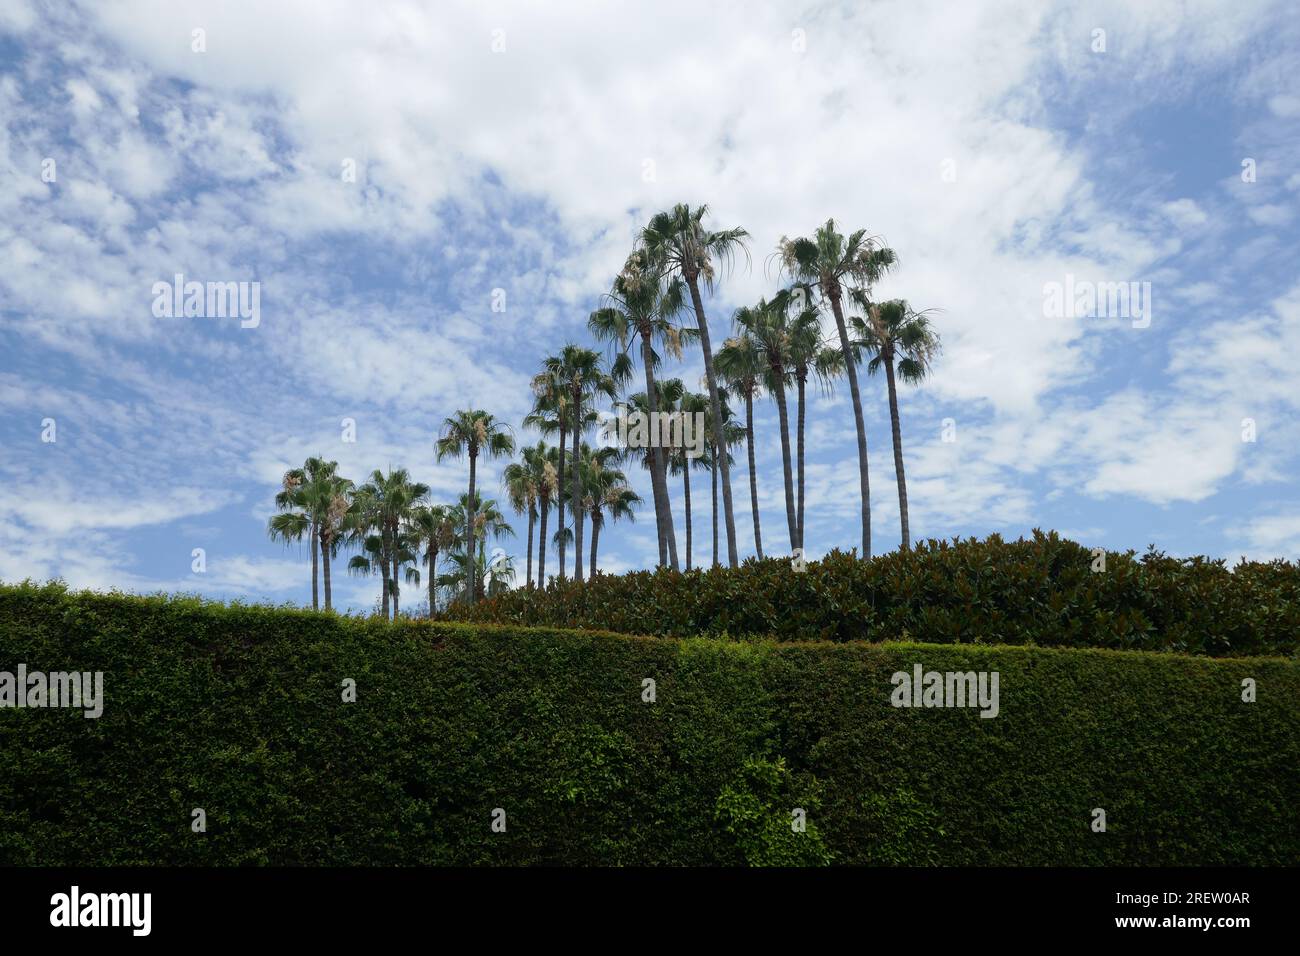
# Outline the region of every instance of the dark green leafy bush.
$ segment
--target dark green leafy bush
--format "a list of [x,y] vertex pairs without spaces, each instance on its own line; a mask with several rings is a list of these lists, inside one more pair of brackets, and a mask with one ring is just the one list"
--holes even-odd
[[[655,639],[601,633],[421,622],[386,623],[294,610],[68,592],[58,586],[0,586],[0,669],[104,671],[104,716],[92,721],[77,711],[0,709],[0,864],[339,864],[921,864],[1300,864],[1300,662],[1017,647]],[[917,664],[936,670],[998,670],[1001,714],[988,720],[972,710],[894,709],[889,675]],[[807,830],[798,836],[788,827],[794,806],[807,809]],[[1088,829],[1095,806],[1107,811],[1107,833]],[[191,811],[205,808],[209,832],[191,832]],[[1258,702],[1242,703],[1241,681],[1257,680]],[[357,681],[357,703],[341,702],[344,678]],[[507,832],[491,832],[493,809],[506,810]],[[643,702],[645,678],[656,680],[654,703]]]
[[983,540],[921,542],[913,552],[895,552],[863,562],[851,554],[833,552],[796,573],[787,559],[749,560],[739,569],[637,572],[620,576],[599,575],[588,583],[553,583],[544,590],[517,589],[471,607],[454,607],[446,617],[466,621],[597,629],[668,636],[755,634],[786,640],[856,641],[906,638],[929,643],[975,643],[1156,650],[1213,655],[1294,654],[1300,646],[1300,566],[1289,562],[1243,563],[1230,571],[1221,560],[1173,558],[1153,549],[1144,554],[1108,552],[1104,571],[1094,573],[1092,551],[1080,544],[1036,531],[1032,539],[1007,542],[995,535]]

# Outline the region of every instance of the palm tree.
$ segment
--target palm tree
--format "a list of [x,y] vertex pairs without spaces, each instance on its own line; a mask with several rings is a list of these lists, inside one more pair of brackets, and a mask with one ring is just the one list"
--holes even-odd
[[539,490],[534,470],[529,461],[529,453],[536,453],[534,448],[523,448],[520,462],[513,462],[504,469],[502,480],[508,499],[515,513],[527,513],[528,523],[526,558],[526,586],[532,588],[532,554],[535,524],[538,515],[537,498]]
[[[682,474],[685,512],[686,546],[685,567],[689,571],[692,566],[693,531],[690,474],[691,470],[701,465],[700,457],[691,457],[683,441],[682,446],[671,449],[671,471]],[[664,383],[663,406],[673,408],[683,419],[683,435],[687,418],[694,424],[698,412],[707,420],[709,401],[707,396],[685,390],[677,378]]]
[[415,508],[409,516],[407,524],[410,541],[415,549],[423,548],[422,562],[427,569],[427,586],[430,618],[434,615],[436,608],[436,585],[438,556],[454,543],[457,529],[452,509],[444,505],[422,505]]
[[781,238],[777,252],[783,269],[797,281],[818,287],[823,302],[829,301],[836,322],[844,364],[849,381],[857,434],[862,522],[862,556],[867,559],[871,554],[870,498],[867,438],[852,346],[849,339],[843,307],[844,281],[849,281],[869,294],[870,286],[897,262],[894,252],[866,234],[865,230],[856,231],[846,238],[837,231],[834,220],[828,220],[825,225],[817,229],[814,238]]
[[[570,393],[558,372],[564,360],[558,354],[544,358],[542,371],[534,376],[531,385],[534,396],[533,411],[524,418],[524,425],[536,427],[545,438],[558,434],[556,467],[557,473],[555,500],[557,512],[557,527],[562,530],[564,526],[564,500],[563,496],[567,433],[570,426],[569,405]],[[564,552],[562,547],[558,552],[560,570],[559,577],[564,578]],[[542,548],[545,549],[545,534],[543,530]]]
[[756,306],[737,309],[733,316],[733,322],[737,329],[753,341],[763,366],[763,382],[775,400],[777,406],[782,454],[783,475],[788,531],[792,551],[799,546],[794,491],[786,386],[790,378],[789,365],[789,331],[786,326],[784,310],[780,302],[773,304],[761,299]]
[[286,545],[306,539],[310,542],[312,558],[312,595],[313,609],[319,608],[318,586],[318,542],[313,521],[298,490],[301,483],[301,471],[296,469],[285,473],[281,490],[276,497],[276,504],[280,511],[269,519],[267,531],[270,539],[283,541]]
[[326,612],[332,610],[331,560],[343,542],[346,530],[346,519],[351,507],[351,497],[354,487],[352,482],[331,473],[306,484],[303,489],[310,505],[317,531],[322,562],[322,577]]
[[[748,261],[747,232],[740,228],[718,231],[704,229],[703,220],[708,211],[707,204],[693,210],[687,204],[677,204],[671,211],[656,214],[641,233],[641,242],[651,260],[665,275],[679,276],[686,282],[696,316],[710,400],[715,444],[721,447],[723,442],[719,389],[715,373],[708,326],[700,293],[700,280],[712,293],[715,277],[715,261],[725,268],[729,267],[737,251],[744,252]],[[738,559],[728,459],[722,455],[721,466],[724,510],[728,541],[729,565],[738,566]]]
[[615,466],[620,457],[618,449],[601,449],[594,452],[588,458],[584,452],[584,487],[586,491],[584,502],[591,517],[592,527],[589,568],[589,577],[594,577],[597,572],[597,556],[600,534],[606,518],[616,521],[623,517],[634,521],[634,508],[642,499],[628,486],[625,474]]
[[[512,455],[514,450],[514,440],[506,425],[484,410],[460,410],[456,415],[444,420],[442,434],[436,444],[436,454],[439,461],[448,456],[458,458],[465,453],[469,460],[469,484],[465,522],[465,534],[468,551],[469,566],[473,567],[475,538],[473,531],[475,521],[474,504],[477,500],[475,487],[477,460],[480,454],[493,458]],[[467,578],[469,603],[475,602],[473,575]]]
[[746,418],[745,431],[747,446],[751,508],[757,558],[762,559],[763,554],[760,515],[758,501],[753,430],[753,400],[758,391],[763,368],[756,342],[749,336],[741,334],[728,339],[714,359],[718,373],[730,391],[744,397]]
[[382,610],[388,619],[391,598],[392,618],[396,619],[400,611],[400,583],[402,566],[418,560],[408,533],[411,517],[417,507],[424,503],[429,492],[429,486],[411,481],[409,470],[402,468],[390,468],[387,474],[377,469],[373,471],[366,483],[356,489],[346,522],[349,539],[360,544],[365,554],[354,556],[349,563],[349,572],[356,574],[380,574],[382,582]]
[[[456,528],[469,527],[469,514],[473,514],[473,533],[470,538],[471,546],[468,551],[464,540],[456,540],[447,556],[454,569],[450,576],[444,575],[438,581],[465,601],[474,600],[470,588],[477,590],[476,581],[481,583],[491,566],[486,557],[486,544],[489,538],[493,540],[514,536],[514,532],[495,500],[483,498],[476,492],[472,499],[468,494],[462,494],[452,510],[452,523]],[[466,575],[465,570],[472,567],[479,573]],[[469,557],[470,553],[476,554],[472,562]],[[509,575],[513,579],[513,566]]]
[[540,513],[539,520],[538,562],[537,585],[541,589],[546,585],[545,562],[547,547],[547,527],[550,504],[558,499],[557,449],[550,447],[539,441],[535,447],[527,451],[525,455],[533,472],[538,492],[538,500]]
[[[563,347],[559,355],[547,357],[543,363],[543,370],[534,380],[534,391],[536,396],[535,417],[553,409],[558,420],[561,452],[559,474],[562,495],[567,492],[572,510],[581,496],[577,471],[573,469],[568,487],[564,486],[565,459],[564,454],[564,438],[566,429],[572,436],[572,458],[577,461],[582,434],[597,420],[593,403],[602,395],[613,401],[617,395],[617,385],[613,376],[603,370],[599,353],[571,343]],[[582,581],[582,511],[574,509],[575,580]],[[565,538],[561,536],[559,555],[562,575],[565,561]],[[563,528],[563,497],[559,524]]]
[[808,285],[796,285],[780,292],[774,299],[774,305],[786,314],[786,355],[790,373],[795,382],[797,395],[796,438],[796,515],[797,547],[804,547],[805,455],[805,430],[807,407],[807,384],[811,372],[827,390],[830,380],[842,366],[842,356],[837,348],[828,346],[823,340],[820,311],[813,305],[813,290]]
[[268,533],[272,540],[301,541],[304,537],[308,539],[312,557],[312,609],[319,609],[319,541],[317,521],[319,514],[305,507],[303,487],[309,483],[319,481],[335,474],[338,462],[326,461],[321,455],[307,458],[302,467],[288,470],[283,477],[281,491],[276,494],[275,505],[284,514],[273,517],[268,524]]
[[[615,351],[611,367],[613,377],[620,381],[628,377],[632,339],[638,338],[648,403],[645,412],[653,416],[658,410],[655,373],[660,361],[657,343],[672,357],[680,359],[683,345],[697,334],[678,324],[677,318],[685,308],[685,286],[679,277],[661,278],[643,252],[632,252],[606,297],[607,305],[591,313],[587,328],[601,341],[610,342]],[[676,541],[666,478],[667,455],[652,443],[647,456],[654,501],[660,566],[679,567]]]
[[932,361],[940,349],[940,340],[926,314],[913,311],[905,300],[891,300],[881,303],[872,303],[864,291],[854,290],[853,299],[863,312],[863,316],[854,316],[855,344],[873,357],[868,365],[868,374],[875,374],[882,366],[885,370],[891,419],[892,437],[899,497],[902,549],[910,551],[910,531],[895,372],[907,384],[920,384],[929,374]]
[[719,463],[732,457],[729,449],[742,441],[745,435],[744,427],[734,420],[729,404],[726,389],[721,389],[720,394],[720,405],[723,418],[723,426],[721,430],[726,445],[723,453],[719,454],[713,443],[714,429],[710,428],[705,445],[705,453],[700,464],[710,469],[712,482],[712,526],[713,566],[719,565],[719,533],[717,508]]

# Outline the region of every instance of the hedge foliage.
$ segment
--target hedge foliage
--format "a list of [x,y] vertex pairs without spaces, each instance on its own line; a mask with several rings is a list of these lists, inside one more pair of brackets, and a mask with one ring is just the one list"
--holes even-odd
[[910,552],[897,551],[865,561],[837,550],[796,573],[789,558],[746,561],[740,569],[716,568],[681,573],[664,570],[600,576],[583,583],[554,581],[544,590],[519,588],[471,607],[454,606],[445,618],[475,622],[596,629],[667,636],[762,635],[781,640],[855,641],[903,638],[928,643],[975,643],[1154,650],[1213,655],[1295,654],[1300,646],[1300,564],[1244,562],[1230,571],[1221,560],[1172,558],[1154,549],[1137,558],[1134,552],[1107,552],[1104,571],[1093,571],[1093,551],[1077,543],[1035,530],[1032,539],[1007,542],[995,535],[983,540],[927,541]]
[[[394,624],[305,611],[83,593],[30,584],[0,587],[0,669],[104,671],[106,703],[97,721],[76,711],[0,709],[0,864],[1021,864],[1300,864],[1300,662],[1277,658],[1225,659],[1115,651],[881,643],[806,643],[629,637],[603,633],[410,621]],[[933,670],[999,671],[1000,715],[989,720],[968,709],[894,709],[890,675],[916,663]],[[1241,680],[1257,680],[1258,702],[1242,703]],[[206,810],[208,833],[191,832],[192,809]],[[1089,829],[1097,807],[1107,811],[1107,833]],[[493,809],[506,810],[506,833],[491,832]],[[790,829],[795,807],[807,811],[806,833]],[[341,701],[346,677],[357,681],[357,702]],[[656,681],[654,703],[643,702],[645,678]]]

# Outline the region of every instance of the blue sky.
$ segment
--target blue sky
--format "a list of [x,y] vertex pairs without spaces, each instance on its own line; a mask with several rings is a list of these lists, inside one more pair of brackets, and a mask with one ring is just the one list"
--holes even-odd
[[[306,556],[265,538],[280,474],[313,453],[337,459],[350,477],[402,464],[448,501],[465,488],[465,464],[433,460],[437,424],[459,407],[485,407],[517,427],[529,406],[528,380],[544,355],[576,340],[649,214],[679,201],[710,203],[716,224],[750,231],[753,266],[724,278],[708,305],[715,343],[725,337],[731,312],[778,287],[765,265],[780,236],[807,234],[828,218],[884,236],[902,265],[876,292],[934,309],[945,349],[930,382],[901,396],[913,535],[922,539],[1054,528],[1088,544],[1240,559],[1300,558],[1300,258],[1300,24],[1285,3],[966,3],[633,5],[521,4],[140,3],[46,4],[0,0],[0,580],[63,577],[72,585],[300,602],[310,599]],[[808,547],[812,555],[858,543],[855,438],[845,385],[809,404]],[[179,272],[202,281],[261,282],[261,322],[154,317],[151,288]],[[1044,286],[1070,277],[1093,282],[1150,282],[1152,321],[1045,315]],[[898,520],[883,382],[866,384],[876,551],[896,546]],[[775,407],[757,403],[760,496],[768,551],[786,551]],[[636,522],[606,529],[601,565],[610,572],[651,565],[656,551],[649,505]],[[707,474],[696,478],[696,561],[708,558]],[[339,603],[369,608],[378,583],[338,576]],[[735,475],[739,540],[753,550],[742,454]],[[698,388],[703,363],[692,354],[669,372]],[[357,442],[341,442],[343,418],[357,421]],[[191,572],[192,549],[206,551],[207,573]],[[492,290],[506,290],[506,311],[491,311]],[[488,491],[499,490],[499,466],[486,467]],[[44,420],[55,420],[57,441],[41,441]],[[681,486],[672,485],[681,541]],[[948,417],[958,440],[940,441]]]

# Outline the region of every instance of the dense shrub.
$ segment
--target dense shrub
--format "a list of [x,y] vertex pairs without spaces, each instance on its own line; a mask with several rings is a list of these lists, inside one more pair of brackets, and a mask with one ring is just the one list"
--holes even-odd
[[[302,611],[66,592],[58,586],[0,586],[0,669],[103,670],[106,704],[97,721],[76,711],[0,709],[0,864],[731,864],[752,863],[1143,864],[1299,864],[1300,663],[1284,659],[1218,659],[1098,650],[636,638],[600,633],[420,622],[390,624]],[[918,663],[936,670],[998,670],[1001,714],[988,720],[971,710],[893,709],[890,675]],[[1246,676],[1258,681],[1258,702],[1243,704],[1239,685]],[[795,806],[807,810],[807,831],[797,837],[789,826]],[[1107,833],[1088,828],[1097,806],[1107,810]],[[191,811],[207,813],[208,833],[191,833]],[[506,833],[490,831],[493,808],[506,809]],[[344,678],[357,681],[357,702],[340,700]],[[644,678],[656,680],[654,703],[642,702]]]
[[555,582],[543,590],[518,589],[471,607],[454,607],[444,616],[454,620],[597,629],[668,636],[759,634],[781,640],[876,640],[902,637],[929,643],[977,643],[1158,650],[1211,655],[1294,654],[1300,645],[1300,566],[1289,562],[1243,563],[1231,571],[1220,561],[1203,558],[1176,559],[1153,549],[1144,554],[1108,552],[1104,571],[1093,572],[1093,553],[1082,545],[1036,531],[1032,539],[1006,542],[996,535],[984,540],[921,543],[916,549],[860,561],[852,554],[833,552],[796,573],[788,559],[749,560],[739,569],[637,572],[619,576],[600,575],[586,583]]

